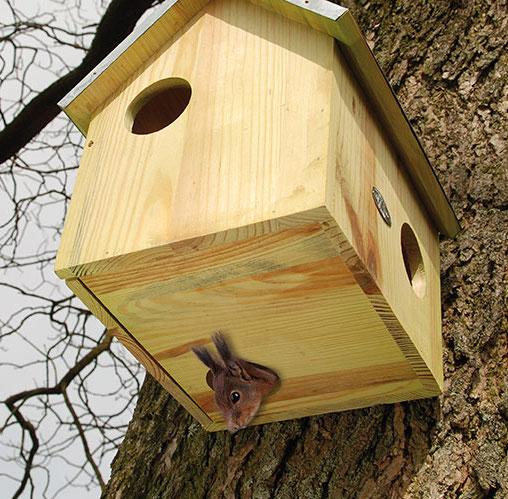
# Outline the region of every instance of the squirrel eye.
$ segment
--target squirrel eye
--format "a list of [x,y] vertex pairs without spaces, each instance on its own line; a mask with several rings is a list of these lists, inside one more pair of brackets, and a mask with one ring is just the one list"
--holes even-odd
[[230,399],[233,403],[237,403],[240,399],[240,393],[236,391],[232,391],[230,395]]

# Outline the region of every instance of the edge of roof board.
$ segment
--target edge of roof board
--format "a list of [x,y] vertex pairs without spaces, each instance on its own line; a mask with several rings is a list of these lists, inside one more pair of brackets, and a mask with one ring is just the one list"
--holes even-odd
[[[184,14],[186,22],[195,14],[199,12],[210,0],[197,0],[193,2],[186,0],[167,0],[161,4],[141,23],[87,75],[58,102],[59,107],[64,110],[88,87],[95,81],[116,61],[123,55],[144,35],[150,31],[154,31],[158,28],[157,24],[162,21],[167,12],[178,5],[184,7]],[[316,28],[316,19],[312,20],[312,15],[318,16],[332,22],[337,21],[342,14],[346,13],[349,9],[325,0],[247,0],[253,3],[298,21],[306,23]],[[180,26],[173,32],[167,33],[168,37],[176,33]],[[294,16],[299,9],[303,9],[299,16]],[[187,9],[183,4],[188,4]]]

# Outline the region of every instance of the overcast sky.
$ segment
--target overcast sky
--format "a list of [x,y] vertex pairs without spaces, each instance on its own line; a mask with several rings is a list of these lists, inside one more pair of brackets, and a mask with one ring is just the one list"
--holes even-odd
[[[36,314],[30,317],[25,307],[42,307],[45,302],[25,296],[5,285],[11,284],[24,290],[54,299],[69,295],[67,287],[54,275],[52,263],[42,269],[32,265],[16,269],[0,270],[0,331],[4,336],[11,326],[21,324],[20,333],[1,337],[0,343],[0,396],[2,400],[16,392],[55,383],[75,361],[72,348],[54,362],[54,371],[48,372],[44,363],[39,362],[47,348],[54,344],[57,333],[46,315]],[[0,42],[0,107],[8,123],[19,111],[18,100],[26,102],[60,76],[79,63],[84,54],[83,50],[59,44],[39,30],[26,30],[25,34],[14,38],[21,48],[14,52],[12,44]],[[81,41],[87,47],[93,35],[93,28],[108,2],[99,0],[14,0],[9,3],[19,14],[21,20],[38,22],[46,26],[87,33]],[[22,222],[23,232],[18,236],[17,261],[23,261],[35,254],[54,254],[59,242],[58,231],[64,213],[65,203],[62,197],[50,195],[44,198],[44,203],[30,206],[27,218]],[[75,165],[81,139],[78,132],[61,113],[58,118],[44,130],[38,140],[58,146],[62,140],[62,131],[71,130],[71,144],[59,148],[60,156],[54,157],[50,148],[39,150],[25,150],[20,157],[29,165],[45,171],[54,168],[61,168],[62,164]],[[13,213],[12,197],[19,199],[37,192],[40,187],[40,176],[19,170],[15,185],[8,176],[0,176],[0,238]],[[0,435],[0,497],[10,497],[18,485],[4,474],[22,477],[22,467],[11,459],[19,452],[11,446],[19,441],[19,428],[12,427]],[[95,411],[105,413],[123,405],[128,394],[121,394],[111,367],[104,366],[87,380],[87,386],[100,393],[117,392],[105,397],[90,397]],[[44,493],[49,498],[75,474],[75,469],[67,463],[83,463],[83,450],[81,442],[77,440],[49,463],[50,486]],[[46,175],[44,189],[71,192],[76,171],[61,175]],[[48,437],[57,431],[54,440],[65,440],[67,430],[59,424],[55,417],[47,416],[40,429],[41,435]],[[0,0],[0,39],[11,33],[14,20],[7,0]],[[33,497],[44,497],[42,488],[47,482],[46,463],[40,459],[35,461],[42,466],[32,473],[38,490]],[[63,492],[57,496],[81,499],[100,496],[98,488],[88,490],[82,488]],[[8,241],[0,239],[1,267],[12,255],[14,245]],[[102,333],[104,327],[93,317],[86,325],[87,334],[96,338]],[[110,453],[101,466],[104,479],[109,478],[109,463],[115,453]],[[41,415],[40,409],[25,407],[25,414],[37,420]],[[3,403],[0,407],[0,425],[4,422],[8,413]],[[132,357],[120,345],[116,349],[132,364]],[[55,405],[56,412],[68,417],[65,406]],[[61,30],[57,36],[74,43],[76,37],[68,37]],[[131,413],[127,412],[123,417],[125,424],[130,420]],[[29,87],[21,85],[19,79],[22,75]],[[61,397],[53,397],[52,401],[62,404]],[[22,497],[30,497],[28,487]],[[69,324],[69,328],[86,326]],[[52,57],[45,49],[48,45]],[[10,72],[15,65],[19,69]]]

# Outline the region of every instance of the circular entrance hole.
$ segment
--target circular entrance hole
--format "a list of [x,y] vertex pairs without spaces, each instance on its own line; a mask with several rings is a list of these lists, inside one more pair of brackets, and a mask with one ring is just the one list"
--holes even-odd
[[150,134],[159,131],[174,122],[185,110],[190,100],[192,91],[190,85],[186,80],[179,78],[168,78],[159,81],[151,85],[145,89],[132,101],[127,110],[126,117],[126,123],[128,130],[134,134],[141,135]]
[[416,295],[420,298],[424,297],[426,286],[426,279],[422,256],[418,242],[414,233],[410,226],[406,223],[403,223],[401,230],[401,248],[405,269],[410,283]]

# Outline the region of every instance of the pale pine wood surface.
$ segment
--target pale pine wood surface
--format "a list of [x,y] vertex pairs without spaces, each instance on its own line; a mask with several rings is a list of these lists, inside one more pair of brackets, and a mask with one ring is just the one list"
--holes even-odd
[[156,269],[146,269],[151,278],[126,280],[123,275],[105,274],[82,277],[84,281],[118,320],[186,393],[190,395],[219,427],[222,420],[213,403],[213,394],[205,382],[206,369],[190,350],[193,345],[208,345],[213,330],[223,330],[228,334],[235,349],[241,356],[276,369],[283,381],[279,391],[269,398],[259,414],[259,421],[277,420],[346,407],[366,405],[367,401],[396,398],[404,391],[404,397],[424,396],[416,374],[338,254],[338,249],[319,225],[314,224],[295,230],[287,230],[264,239],[265,244],[247,243],[225,258],[219,268],[209,251],[210,266],[206,265],[207,254],[202,255],[204,267],[215,268],[215,272],[205,275],[200,286],[191,273],[186,273],[184,261],[179,274],[161,273]]
[[196,418],[205,429],[212,423],[210,419],[182,389],[176,384],[167,371],[163,369],[160,365],[142,346],[132,335],[127,332],[119,322],[104,305],[87,287],[81,279],[74,278],[66,280],[67,285],[89,309],[105,326],[129,351],[161,385],[181,404],[186,408],[186,410]]
[[121,327],[118,325],[109,329],[110,331],[129,351],[144,366],[148,373],[164,387],[205,429],[208,429],[213,422],[210,418],[196,403],[174,380],[155,360],[140,344],[134,337],[129,334]]
[[[367,101],[354,80],[341,54],[337,50],[334,68],[335,81],[331,129],[332,137],[327,192],[327,203],[339,226],[368,272],[380,295],[377,299],[386,300],[394,313],[385,313],[387,321],[391,321],[394,315],[431,370],[438,383],[442,385],[442,362],[439,268],[439,246],[436,230],[421,204],[413,186],[409,181],[387,137],[370,110]],[[416,234],[423,259],[427,284],[425,294],[422,299],[416,295],[405,272],[401,248],[401,227],[406,221]],[[388,227],[379,215],[372,198],[371,190],[373,186],[377,187],[384,197],[392,218],[392,226]],[[378,294],[377,290],[371,293],[366,284],[365,289],[367,294]],[[380,304],[380,314],[385,306]]]
[[387,136],[402,159],[399,165],[400,170],[409,177],[413,185],[413,192],[420,197],[420,201],[431,216],[431,221],[438,231],[450,237],[454,237],[460,229],[460,225],[419,141],[414,131],[410,125],[395,95],[373,55],[352,14],[348,11],[341,18],[339,24],[343,25],[347,31],[347,37],[348,43],[341,43],[339,47],[341,52],[345,57],[354,75],[355,80],[365,93],[369,109],[376,115]]
[[[224,427],[205,381],[206,368],[189,352],[193,345],[209,344],[212,331],[223,328],[229,335],[240,356],[276,369],[284,380],[279,391],[269,398],[256,423],[438,394],[442,382],[439,301],[439,258],[436,232],[387,139],[331,37],[244,1],[215,0],[171,41],[166,50],[133,75],[122,90],[100,108],[92,122],[58,256],[57,271],[107,326],[118,328],[118,336],[149,371],[204,425],[216,430]],[[173,124],[155,134],[137,136],[128,132],[125,113],[132,100],[154,81],[169,77],[186,78],[192,86],[191,104]],[[428,277],[425,297],[416,298],[405,273],[400,244],[400,225],[410,223],[419,241]],[[393,227],[386,227],[377,212],[370,192],[374,184],[381,190],[392,215]]]
[[109,100],[125,83],[129,79],[160,50],[170,42],[173,38],[210,0],[180,0],[174,2],[169,11],[141,34],[136,35],[136,45],[130,44],[127,39],[127,46],[104,69],[101,64],[95,70],[94,78],[89,84],[80,83],[81,90],[69,103],[65,102],[64,110],[84,135],[87,135],[90,124],[99,107]]
[[97,298],[83,283],[80,279],[74,278],[66,279],[66,284],[69,288],[83,303],[102,324],[107,328],[113,328],[117,326],[116,322],[109,311],[99,302]]
[[123,274],[127,277],[135,275],[137,279],[148,267],[157,268],[161,273],[170,269],[174,273],[179,273],[182,261],[186,263],[186,268],[195,271],[205,270],[204,261],[201,256],[201,252],[206,252],[206,265],[220,265],[224,254],[236,253],[238,246],[249,246],[255,238],[256,244],[265,244],[264,238],[278,238],[277,232],[289,229],[300,233],[302,224],[310,227],[330,217],[328,210],[324,206],[310,210],[234,228],[228,230],[182,240],[133,252],[84,263],[57,270],[59,278],[66,279],[103,274]]
[[[372,388],[364,390],[359,394],[352,391],[329,394],[325,396],[321,395],[305,398],[293,403],[290,408],[286,407],[281,411],[272,405],[270,414],[261,410],[249,425],[258,425],[299,418],[368,407],[380,404],[394,403],[421,398],[421,383],[417,380],[412,381],[392,382],[378,386],[376,389]],[[210,432],[222,431],[226,428],[222,421],[210,423],[205,429]]]
[[[226,329],[239,355],[277,369],[283,378],[282,388],[270,397],[253,424],[262,423],[415,398],[437,394],[436,385],[425,388],[421,379],[430,373],[417,373],[402,353],[352,274],[337,253],[348,255],[352,250],[344,237],[335,237],[338,229],[327,211],[321,209],[296,219],[302,220],[323,217],[322,224],[312,223],[245,240],[243,245],[230,244],[227,252],[220,246],[198,250],[201,269],[216,269],[204,279],[205,286],[195,287],[196,263],[190,258],[187,269],[183,260],[176,274],[143,264],[141,254],[137,259],[137,274],[144,268],[151,277],[147,279],[127,279],[127,274],[109,274],[103,270],[99,275],[84,275],[82,288],[98,293],[96,302],[107,309],[119,330],[114,333],[163,385],[210,431],[224,430],[224,424],[213,403],[213,394],[205,382],[206,368],[189,352],[193,345],[210,345],[210,327]],[[301,263],[301,256],[307,251],[307,263]],[[146,251],[149,261],[154,256]]]
[[[295,0],[290,2],[283,0],[250,0],[253,4],[275,12],[279,15],[311,27],[337,39],[362,88],[366,91],[370,105],[378,115],[405,162],[402,166],[409,175],[439,231],[452,237],[460,230],[460,226],[419,142],[387,81],[377,63],[354,19],[348,10],[324,0],[310,2]],[[73,98],[65,103],[64,108],[83,133],[87,133],[90,122],[104,103],[113,98],[129,79],[154,57],[172,43],[173,39],[207,4],[207,0],[176,0],[160,7],[160,14],[151,26],[140,28],[118,48],[108,64],[102,63],[93,71],[88,80],[77,85],[79,89],[72,92]]]
[[[83,133],[87,134],[90,123],[99,108],[115,94],[123,85],[158,53],[167,47],[185,26],[206,7],[210,0],[176,0],[169,8],[161,5],[161,14],[156,21],[141,32],[133,33],[132,40],[126,40],[120,50],[106,67],[99,65],[89,82],[83,82],[78,85],[79,91],[73,90],[74,97],[69,102],[65,99],[64,110]],[[317,5],[310,5],[304,1],[289,2],[285,0],[247,0],[252,4],[263,8],[286,18],[348,42],[350,31],[337,21],[347,10],[329,2],[317,2]],[[235,3],[245,0],[230,0]]]
[[[333,38],[243,1],[232,4],[226,0],[217,0],[207,5],[204,13],[164,53],[136,75],[121,94],[107,105],[92,121],[57,259],[57,272],[63,273],[71,267],[176,241],[200,236],[290,214],[323,205],[328,145],[329,101],[331,86],[329,67],[333,56]],[[136,95],[152,82],[171,75],[189,80],[193,92],[188,108],[171,126],[151,135],[137,136],[128,131],[124,122],[125,111]],[[298,81],[298,92],[293,87],[293,81]]]

